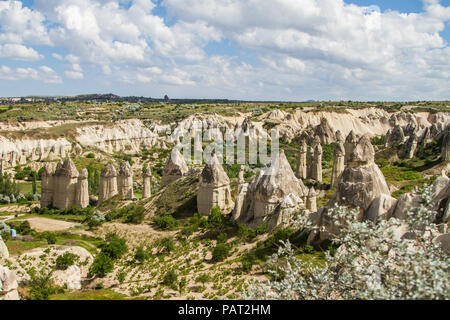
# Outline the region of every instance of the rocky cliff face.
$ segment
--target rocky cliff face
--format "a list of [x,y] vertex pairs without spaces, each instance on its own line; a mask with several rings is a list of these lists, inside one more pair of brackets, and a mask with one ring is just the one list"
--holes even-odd
[[[450,114],[441,112],[435,114],[425,113],[407,113],[403,112],[391,113],[375,108],[353,110],[349,109],[338,112],[305,112],[300,110],[290,113],[279,110],[273,110],[249,121],[250,114],[240,114],[231,118],[215,114],[197,114],[170,125],[162,125],[156,121],[150,120],[146,121],[135,119],[120,120],[113,123],[84,123],[73,120],[68,122],[58,121],[20,123],[16,125],[1,123],[0,129],[5,129],[0,136],[0,155],[8,168],[27,161],[52,160],[64,158],[71,152],[80,155],[84,148],[94,148],[107,153],[119,152],[136,153],[143,148],[171,148],[187,132],[193,138],[196,131],[200,130],[205,138],[214,139],[220,136],[232,135],[236,138],[243,133],[255,137],[266,135],[264,125],[266,120],[272,120],[281,123],[274,127],[279,129],[280,137],[288,142],[296,138],[305,137],[310,144],[316,136],[323,143],[335,142],[337,130],[346,137],[351,131],[360,136],[366,134],[370,136],[386,134],[398,126],[410,136],[409,128],[415,128],[414,134],[421,139],[432,139],[442,133],[450,123]],[[73,134],[46,138],[35,138],[33,131],[39,128],[44,130],[69,124],[75,128]]]

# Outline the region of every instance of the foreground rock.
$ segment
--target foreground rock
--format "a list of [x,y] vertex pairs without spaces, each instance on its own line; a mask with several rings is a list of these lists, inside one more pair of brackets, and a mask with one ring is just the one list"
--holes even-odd
[[0,266],[0,300],[20,300],[20,298],[17,290],[18,286],[17,278],[15,272],[6,267]]
[[302,198],[304,198],[308,195],[309,191],[304,185],[302,181],[296,178],[282,149],[270,168],[266,172],[261,171],[259,175],[253,179],[249,186],[246,184],[242,185],[235,205],[235,209],[233,213],[233,219],[240,223],[244,224],[251,228],[255,228],[265,223],[270,230],[290,219],[295,212],[305,209],[305,204]]

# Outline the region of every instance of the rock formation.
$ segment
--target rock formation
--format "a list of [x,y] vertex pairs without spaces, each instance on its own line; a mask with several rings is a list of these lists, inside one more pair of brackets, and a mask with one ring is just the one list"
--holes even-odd
[[62,210],[69,208],[73,206],[84,208],[89,205],[88,184],[88,173],[86,169],[83,169],[81,174],[79,174],[73,162],[69,157],[63,162],[61,160],[58,164],[54,173],[51,172],[51,168],[49,164],[45,165],[42,175],[41,196],[41,208],[51,206]]
[[311,188],[308,193],[306,203],[306,208],[311,212],[316,212],[317,210],[317,194],[313,186]]
[[233,219],[250,227],[254,228],[265,223],[270,230],[283,223],[290,218],[294,212],[304,209],[304,203],[302,199],[308,192],[302,181],[296,178],[282,149],[267,171],[261,171],[252,181],[249,185],[245,184],[242,186],[236,202]]
[[9,258],[9,253],[8,249],[1,236],[0,234],[0,260],[3,259]]
[[314,130],[314,135],[319,138],[321,143],[324,144],[330,144],[334,142],[336,138],[335,134],[328,121],[326,117],[322,117],[320,123]]
[[170,183],[174,181],[187,174],[188,170],[185,160],[183,156],[176,146],[172,151],[171,156],[167,160],[164,167],[162,175],[162,186],[165,186]]
[[357,143],[357,137],[353,130],[348,134],[344,143],[345,155],[345,164],[347,164],[350,156],[352,154],[353,150]]
[[46,164],[42,173],[41,182],[41,198],[40,202],[41,208],[47,207],[53,203],[53,191],[54,193],[53,186],[53,176],[50,165]]
[[[335,194],[326,206],[319,210],[319,222],[328,232],[337,233],[338,229],[334,223],[333,218],[329,213],[336,204],[352,208],[359,208],[360,212],[360,219],[366,217],[376,221],[381,216],[386,216],[387,212],[392,208],[388,206],[394,204],[390,199],[385,201],[383,197],[390,198],[390,191],[382,172],[374,162],[375,155],[375,151],[368,136],[364,135],[353,148],[353,152],[351,153],[346,167],[343,172]],[[319,233],[311,233],[308,243],[320,243],[328,238],[327,232],[321,232]],[[381,197],[383,198],[377,201],[381,204],[373,204],[372,211],[369,210],[374,200]],[[377,216],[373,216],[373,212],[377,212]],[[367,212],[371,212],[370,217]]]
[[6,267],[0,266],[0,300],[20,300],[20,298],[17,289],[18,289],[18,285],[16,276],[15,272]]
[[117,172],[112,164],[108,164],[102,171],[100,177],[99,194],[98,203],[100,204],[106,200],[118,194],[117,179]]
[[118,193],[124,197],[126,199],[131,200],[134,198],[133,183],[133,173],[130,165],[128,161],[125,161],[120,167],[117,178],[117,183]]
[[313,155],[312,154],[311,173],[310,178],[316,181],[321,182],[322,182],[322,157],[323,151],[320,143],[319,143],[315,145]]
[[450,161],[450,125],[447,129],[445,134],[444,135],[442,146],[441,158],[445,161]]
[[211,215],[211,209],[217,206],[220,207],[223,213],[229,213],[233,208],[234,204],[232,201],[230,186],[230,181],[220,162],[215,154],[203,170],[200,177],[198,194],[197,195],[197,204],[198,212],[207,215]]
[[345,168],[345,149],[343,141],[338,141],[336,147],[334,151],[334,158],[332,171],[331,182],[331,188],[333,188],[337,187],[339,179],[340,179],[341,175]]
[[412,134],[407,140],[405,144],[403,144],[401,149],[400,152],[400,157],[406,159],[412,159],[414,156],[416,152],[418,144],[418,139],[416,135]]
[[142,199],[146,199],[151,197],[151,177],[152,175],[150,166],[149,168],[148,166],[146,170],[143,174],[143,190]]
[[86,168],[79,173],[78,180],[76,191],[75,203],[77,207],[82,208],[86,208],[89,204],[89,198],[88,177],[88,172]]
[[299,179],[307,179],[307,145],[305,140],[303,139],[300,144],[300,146],[298,156],[296,172],[296,177]]
[[78,183],[78,178],[79,174],[73,162],[70,158],[67,158],[62,165],[58,165],[57,169],[53,175],[53,181],[54,185],[53,192],[53,205],[54,207],[62,210],[63,209],[69,208],[75,205],[75,199],[76,191]]
[[397,146],[403,144],[405,137],[403,130],[401,126],[397,124],[393,129],[388,131],[386,138],[386,146],[389,147]]

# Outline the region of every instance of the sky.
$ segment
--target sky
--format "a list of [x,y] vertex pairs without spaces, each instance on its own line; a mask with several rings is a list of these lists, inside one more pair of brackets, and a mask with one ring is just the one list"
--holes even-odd
[[324,100],[393,101],[450,100],[450,0],[225,0],[26,0],[22,1],[0,0],[0,96],[7,97],[15,96],[46,95],[57,96],[96,93],[112,93],[123,96],[140,96],[160,98],[167,94],[171,98],[202,98],[289,101]]

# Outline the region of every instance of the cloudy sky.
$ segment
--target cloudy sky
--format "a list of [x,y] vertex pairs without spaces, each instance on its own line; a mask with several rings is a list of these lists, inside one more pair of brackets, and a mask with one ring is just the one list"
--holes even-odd
[[300,101],[311,99],[320,100],[437,100],[450,99],[450,0],[191,0],[0,0],[0,96],[55,95],[68,95],[88,93],[109,93],[155,97],[162,97],[166,94],[173,98],[215,98]]

